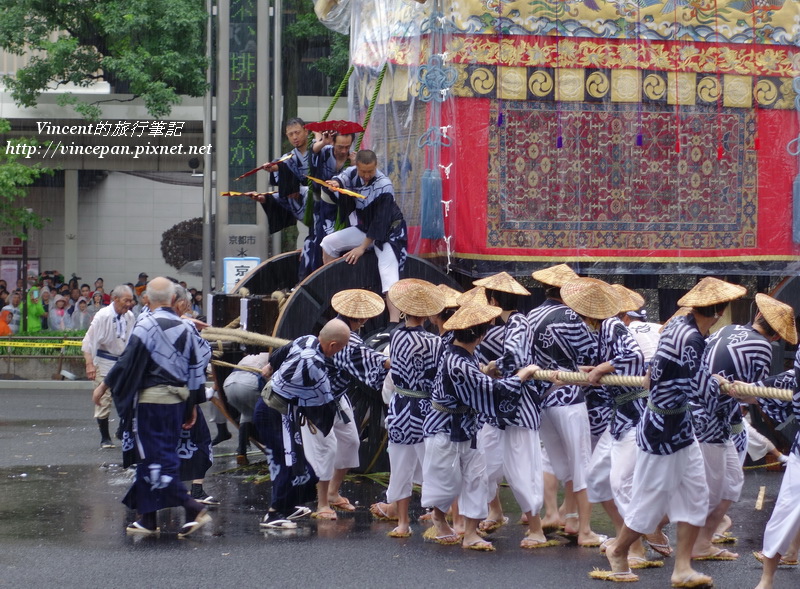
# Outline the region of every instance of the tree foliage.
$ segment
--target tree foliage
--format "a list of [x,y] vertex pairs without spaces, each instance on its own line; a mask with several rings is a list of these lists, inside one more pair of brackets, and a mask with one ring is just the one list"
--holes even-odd
[[[19,237],[23,237],[22,230],[23,225],[33,228],[40,228],[44,226],[45,220],[22,205],[22,201],[28,194],[28,188],[40,175],[53,171],[44,167],[38,162],[28,165],[22,162],[33,160],[26,158],[24,154],[20,152],[20,148],[35,149],[38,145],[35,140],[17,139],[12,140],[4,139],[0,148],[0,226],[15,232]],[[8,121],[0,118],[0,139],[6,133],[10,131],[10,125]]]
[[332,31],[320,23],[315,13],[313,0],[284,0],[284,40],[282,56],[284,67],[284,113],[297,113],[297,93],[298,77],[302,71],[302,60],[310,48],[317,47],[331,48],[329,54],[325,57],[315,59],[310,67],[319,71],[331,79],[331,87],[327,89],[332,96],[349,68],[349,36]]
[[[205,29],[207,18],[204,0],[0,0],[0,47],[15,54],[34,53],[28,64],[3,80],[18,106],[34,107],[41,92],[70,83],[78,87],[87,87],[99,80],[108,82],[114,92],[129,93],[142,98],[149,113],[156,119],[168,115],[173,105],[180,103],[180,95],[201,96],[205,91]],[[70,103],[85,116],[95,119],[99,114],[98,101],[81,104],[73,94],[63,94],[62,103]]]

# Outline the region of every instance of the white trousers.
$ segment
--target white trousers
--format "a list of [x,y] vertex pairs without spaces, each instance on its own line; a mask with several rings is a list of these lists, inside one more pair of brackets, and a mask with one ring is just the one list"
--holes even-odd
[[624,519],[628,528],[643,534],[652,533],[666,514],[672,522],[685,522],[701,528],[705,523],[708,511],[708,490],[706,484],[702,454],[698,444],[695,440],[692,444],[670,455],[653,455],[638,449],[633,481],[633,493],[628,512]]
[[[356,227],[348,227],[325,236],[320,244],[325,253],[333,257],[339,257],[345,252],[361,245],[366,237],[365,233]],[[378,262],[378,267],[382,285],[382,292],[387,292],[392,285],[399,280],[399,263],[393,249],[387,242],[380,246],[373,246]]]
[[458,499],[460,513],[467,518],[476,519],[483,519],[487,516],[489,499],[485,460],[482,450],[470,448],[471,442],[451,442],[448,433],[438,433],[433,436],[425,438],[425,456],[423,468],[423,481],[421,502],[423,507],[435,507],[444,512],[448,511],[454,501]]
[[390,479],[386,494],[388,503],[391,503],[411,496],[414,482],[419,482],[417,474],[424,462],[425,452],[425,442],[417,444],[399,444],[388,442],[388,453],[390,461]]
[[739,461],[739,456],[732,441],[729,440],[722,444],[700,443],[700,448],[703,455],[707,487],[709,491],[709,513],[719,505],[722,500],[739,501],[744,480],[744,474]]
[[541,448],[538,431],[516,426],[508,426],[503,430],[485,423],[478,435],[478,445],[482,448],[486,463],[489,497],[491,501],[504,476],[511,489],[523,513],[531,512],[537,515],[541,509],[543,501],[543,486]]
[[588,468],[587,477],[587,494],[588,500],[592,503],[600,503],[614,499],[610,481],[610,475],[612,466],[611,461],[611,455],[612,445],[614,440],[608,427],[599,438],[594,448]]
[[629,509],[633,491],[633,482],[638,448],[636,444],[636,428],[632,428],[624,434],[620,440],[613,440],[611,447],[611,458],[610,485],[615,502],[620,513],[624,519]]
[[359,446],[360,442],[352,408],[348,398],[346,394],[339,400],[339,408],[349,417],[349,423],[345,423],[337,410],[332,431],[325,437],[318,429],[312,434],[307,423],[301,427],[304,450],[306,458],[321,481],[330,481],[335,469],[344,469],[355,468],[359,466]]
[[587,408],[585,403],[580,403],[575,405],[551,407],[542,410],[540,434],[546,448],[550,464],[556,477],[564,483],[572,481],[575,493],[587,488],[587,471],[591,455],[591,438],[590,434]]
[[762,553],[769,558],[773,558],[778,555],[784,555],[800,527],[800,458],[794,453],[790,453],[784,475],[773,512],[765,528]]

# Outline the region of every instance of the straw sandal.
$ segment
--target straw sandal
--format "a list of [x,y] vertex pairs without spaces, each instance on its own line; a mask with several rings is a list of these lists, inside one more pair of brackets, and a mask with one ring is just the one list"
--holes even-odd
[[722,548],[714,552],[705,555],[691,556],[692,560],[701,561],[733,561],[738,559],[739,555],[728,550]]
[[672,581],[670,585],[674,588],[699,588],[704,587],[706,588],[713,587],[713,580],[711,577],[695,571],[691,573],[686,577],[679,581]]
[[664,562],[661,560],[652,561],[647,559],[643,557],[635,556],[628,556],[628,564],[630,569],[634,569],[659,568],[664,566]]
[[408,538],[412,536],[412,531],[410,530],[406,532],[398,531],[397,527],[387,533],[387,536],[394,538]]
[[[799,562],[798,559],[787,559],[782,555],[779,561],[779,566],[789,566],[791,567],[798,566]],[[755,551],[751,553],[759,562],[763,564],[764,560],[764,556],[762,552],[758,551]]]
[[477,540],[467,544],[461,544],[464,549],[479,551],[490,552],[496,550],[492,543],[484,540]]
[[374,518],[380,521],[397,521],[399,517],[388,515],[387,509],[390,504],[382,503],[378,502],[371,505],[369,509],[370,512]]
[[630,570],[617,572],[601,570],[594,570],[588,573],[589,577],[593,579],[615,582],[634,582],[639,581],[639,577]]
[[481,531],[488,533],[494,532],[509,522],[509,518],[507,516],[503,516],[500,520],[490,519],[485,519],[480,522],[478,528]]
[[184,538],[194,533],[201,528],[212,521],[212,517],[208,514],[207,510],[204,509],[196,515],[195,520],[184,523],[178,534],[178,538]]

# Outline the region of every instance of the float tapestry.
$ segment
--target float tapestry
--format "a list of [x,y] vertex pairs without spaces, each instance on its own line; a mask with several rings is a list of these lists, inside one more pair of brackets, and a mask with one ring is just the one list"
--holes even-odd
[[518,273],[558,262],[577,263],[582,271],[752,273],[784,275],[800,268],[800,191],[798,110],[800,106],[800,2],[787,0],[414,0],[348,0],[354,72],[350,85],[351,116],[361,121],[372,104],[373,119],[364,142],[388,163],[409,226],[413,252],[443,256],[449,266],[474,275],[498,270],[498,264]]

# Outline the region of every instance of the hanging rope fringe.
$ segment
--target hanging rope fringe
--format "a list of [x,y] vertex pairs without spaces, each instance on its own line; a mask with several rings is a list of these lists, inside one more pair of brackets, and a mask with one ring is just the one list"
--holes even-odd
[[385,62],[377,79],[374,91],[363,124],[364,130],[360,135],[357,141],[355,151],[359,151],[375,106],[385,74],[388,69],[388,61]]

